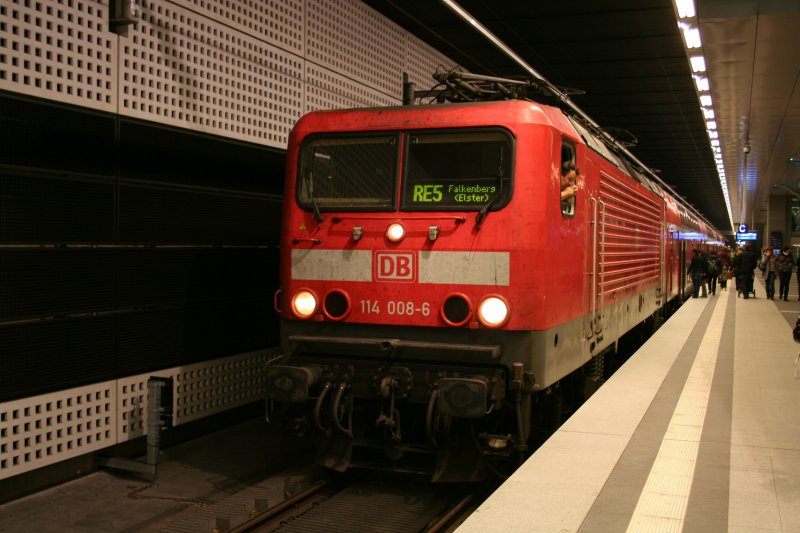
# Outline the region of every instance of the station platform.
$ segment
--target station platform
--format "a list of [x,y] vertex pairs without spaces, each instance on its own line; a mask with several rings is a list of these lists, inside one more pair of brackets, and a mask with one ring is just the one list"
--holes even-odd
[[796,284],[790,287],[791,301],[767,300],[762,280],[756,279],[756,298],[739,298],[732,285],[708,298],[689,299],[553,436],[458,529],[458,533],[513,532],[575,532],[671,531],[724,532],[800,532],[800,383],[795,370],[800,345],[793,341],[792,330],[800,309]]

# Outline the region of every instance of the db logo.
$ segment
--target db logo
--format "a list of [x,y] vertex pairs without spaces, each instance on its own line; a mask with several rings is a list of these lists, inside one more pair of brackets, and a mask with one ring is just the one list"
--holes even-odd
[[374,266],[375,279],[379,281],[414,281],[415,275],[414,252],[378,252],[376,255],[376,262]]

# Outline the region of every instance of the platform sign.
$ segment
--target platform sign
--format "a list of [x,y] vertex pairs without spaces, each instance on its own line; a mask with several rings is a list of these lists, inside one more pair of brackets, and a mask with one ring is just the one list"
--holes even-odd
[[737,233],[748,233],[748,229],[749,229],[747,224],[739,224],[737,228]]
[[736,232],[736,241],[753,241],[758,240],[758,232]]

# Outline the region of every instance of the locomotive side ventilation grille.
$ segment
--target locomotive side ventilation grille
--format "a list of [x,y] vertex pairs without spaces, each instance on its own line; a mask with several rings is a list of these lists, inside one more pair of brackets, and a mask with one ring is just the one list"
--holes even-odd
[[641,285],[654,285],[658,283],[660,271],[660,210],[658,202],[653,193],[646,190],[638,184],[631,186],[622,181],[601,173],[600,186],[601,216],[601,224],[604,231],[600,244],[600,294],[605,298],[611,295],[624,296],[628,290]]

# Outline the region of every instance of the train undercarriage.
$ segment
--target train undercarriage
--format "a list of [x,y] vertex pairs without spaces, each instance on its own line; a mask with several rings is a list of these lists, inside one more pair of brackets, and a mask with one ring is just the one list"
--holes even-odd
[[[328,338],[296,335],[291,343],[295,351],[272,361],[267,370],[267,394],[271,419],[281,422],[281,435],[297,443],[297,438],[314,439],[317,463],[340,472],[352,467],[378,469],[428,474],[434,482],[477,481],[491,475],[506,476],[515,469],[602,383],[605,359],[613,355],[613,348],[591,359],[588,364],[545,389],[537,389],[534,376],[519,362],[509,367],[498,363],[479,363],[496,359],[500,347],[488,345],[451,345],[394,340]],[[444,357],[454,350],[475,362],[455,364]],[[381,359],[369,355],[374,349],[385,354]],[[345,358],[339,351],[351,352]],[[425,360],[414,355],[425,353]]]

